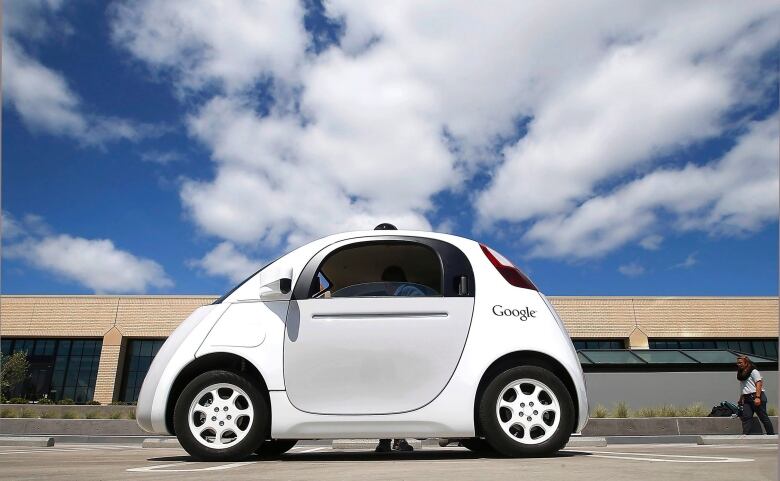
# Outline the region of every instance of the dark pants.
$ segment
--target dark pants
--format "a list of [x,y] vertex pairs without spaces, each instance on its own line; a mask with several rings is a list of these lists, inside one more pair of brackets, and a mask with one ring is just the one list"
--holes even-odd
[[741,418],[743,430],[743,434],[749,434],[752,426],[754,412],[762,423],[767,434],[774,434],[773,426],[766,410],[767,400],[765,393],[761,392],[761,406],[755,406],[753,402],[754,398],[754,394],[748,394],[743,396],[743,414]]

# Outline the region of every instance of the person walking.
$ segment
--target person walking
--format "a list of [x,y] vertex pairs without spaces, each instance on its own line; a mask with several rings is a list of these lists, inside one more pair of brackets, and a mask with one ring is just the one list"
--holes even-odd
[[743,434],[749,434],[752,426],[754,413],[756,414],[764,427],[766,434],[770,435],[774,434],[773,426],[766,410],[767,398],[763,388],[763,380],[761,375],[747,356],[743,355],[738,357],[736,362],[737,366],[737,378],[740,383],[740,395],[738,403],[743,409],[741,420],[742,422]]

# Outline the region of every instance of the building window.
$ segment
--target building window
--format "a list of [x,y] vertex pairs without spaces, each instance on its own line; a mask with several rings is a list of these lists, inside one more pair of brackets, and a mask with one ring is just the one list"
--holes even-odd
[[595,350],[618,349],[625,349],[625,342],[620,339],[606,339],[608,340],[600,339],[580,339],[578,340],[573,340],[574,347],[578,350],[588,349]]
[[775,339],[688,339],[684,340],[672,339],[656,339],[648,341],[650,349],[727,349],[739,352],[776,359],[778,358],[778,341]]
[[123,386],[120,393],[120,401],[127,402],[136,402],[144,379],[149,369],[151,363],[165,340],[163,339],[132,339],[128,341],[123,377]]
[[102,345],[102,340],[96,339],[3,339],[1,348],[4,355],[24,351],[30,364],[28,379],[11,391],[10,395],[24,397],[31,400],[36,400],[45,396],[55,400],[69,398],[78,403],[84,403],[93,399]]

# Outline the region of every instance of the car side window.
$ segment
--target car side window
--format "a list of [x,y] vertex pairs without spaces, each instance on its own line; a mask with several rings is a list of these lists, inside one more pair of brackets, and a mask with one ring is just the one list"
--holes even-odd
[[336,250],[327,256],[322,262],[312,280],[309,297],[320,298],[381,297],[421,297],[442,296],[442,263],[436,251],[428,246],[414,242],[400,241],[375,241],[352,244]]

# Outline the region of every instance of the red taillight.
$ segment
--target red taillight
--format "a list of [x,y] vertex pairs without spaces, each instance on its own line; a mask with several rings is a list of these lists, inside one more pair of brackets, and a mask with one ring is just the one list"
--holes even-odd
[[492,249],[480,243],[481,249],[493,265],[509,284],[517,287],[539,291],[533,282],[525,275],[506,258]]

